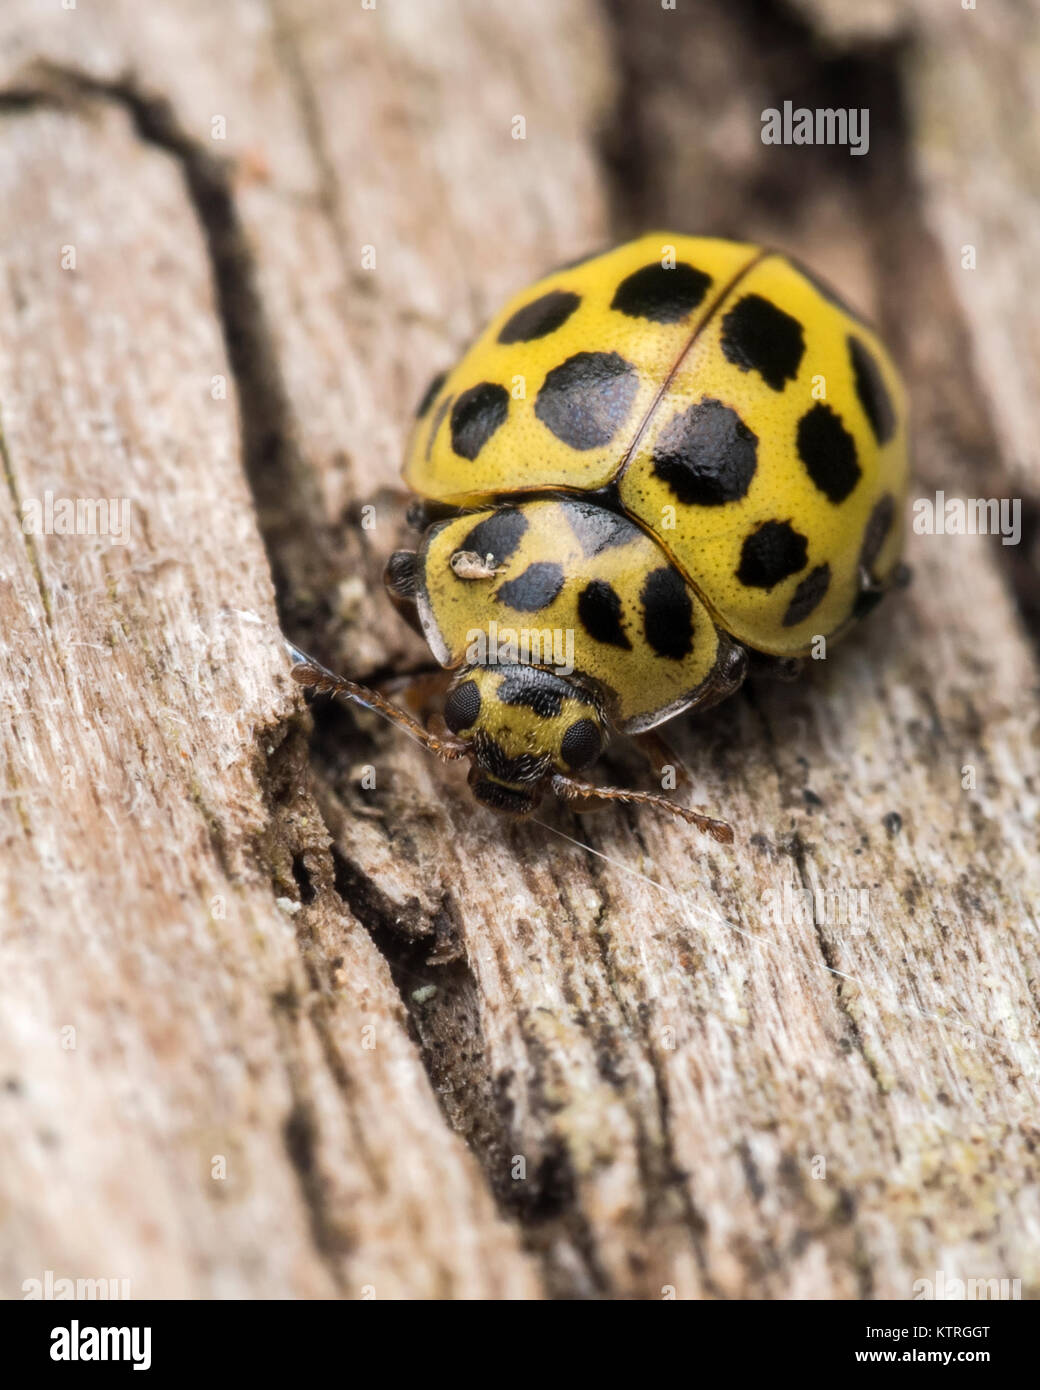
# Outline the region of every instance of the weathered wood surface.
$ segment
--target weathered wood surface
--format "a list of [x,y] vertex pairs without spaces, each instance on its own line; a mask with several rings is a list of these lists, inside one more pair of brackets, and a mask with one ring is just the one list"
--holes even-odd
[[[71,11],[15,0],[0,16],[0,399],[9,500],[3,511],[3,970],[0,976],[0,1284],[6,1297],[41,1275],[129,1278],[139,1296],[616,1297],[907,1297],[918,1278],[1019,1278],[1025,1296],[1039,1292],[1037,839],[1037,319],[1036,8],[870,7],[869,26],[818,0],[791,9],[609,3],[382,3],[372,12],[323,0],[110,2]],[[425,649],[390,612],[376,579],[402,525],[396,470],[413,402],[506,293],[551,265],[652,224],[760,238],[791,247],[878,317],[907,368],[915,408],[918,491],[1023,498],[1022,545],[974,537],[911,537],[915,586],[797,687],[755,684],[712,714],[668,730],[705,806],[739,827],[731,850],[658,818],[620,811],[511,828],[471,804],[462,780],[386,729],[332,708],[307,714],[288,677],[278,629],[357,677],[419,666]],[[762,146],[759,112],[783,102],[871,107],[871,154]],[[23,503],[54,495],[133,499],[132,543],[21,532]],[[786,887],[870,896],[868,925],[772,917]],[[1017,127],[993,114],[1021,93]]]

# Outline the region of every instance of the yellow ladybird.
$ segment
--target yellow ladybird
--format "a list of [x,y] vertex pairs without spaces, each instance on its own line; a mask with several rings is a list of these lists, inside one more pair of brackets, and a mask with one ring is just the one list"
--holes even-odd
[[655,233],[556,272],[511,300],[447,375],[434,381],[422,402],[407,450],[404,477],[433,519],[417,552],[395,553],[386,571],[389,593],[422,629],[439,664],[457,673],[445,704],[446,731],[424,735],[443,756],[469,756],[474,795],[499,810],[525,815],[548,787],[577,806],[606,798],[664,803],[722,840],[730,828],[658,797],[579,781],[612,730],[643,733],[683,710],[715,702],[741,683],[749,650],[790,666],[821,637],[833,639],[875,602],[901,573],[902,513],[907,480],[906,407],[898,373],[874,331],[795,261],[754,244]]

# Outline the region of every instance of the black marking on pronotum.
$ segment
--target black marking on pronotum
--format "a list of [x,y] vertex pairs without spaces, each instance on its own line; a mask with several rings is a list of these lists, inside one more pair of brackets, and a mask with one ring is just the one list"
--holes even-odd
[[675,416],[662,432],[654,446],[652,465],[654,474],[664,482],[680,502],[690,505],[714,506],[738,500],[746,495],[756,470],[758,439],[733,409],[712,398],[705,398]]
[[456,454],[472,461],[495,432],[506,420],[509,407],[509,393],[502,385],[483,381],[461,393],[452,409],[451,422],[452,446]]
[[573,355],[548,373],[535,401],[535,415],[558,439],[574,449],[585,450],[605,445],[611,441],[629,413],[638,389],[638,378],[635,368],[616,352],[582,352]]
[[787,627],[794,626],[803,621],[816,609],[828,591],[831,578],[830,564],[825,563],[813,569],[798,585],[782,620],[782,626]]
[[646,577],[641,593],[646,641],[657,655],[679,661],[689,655],[693,647],[693,610],[690,596],[679,574],[668,565],[651,571]]
[[588,634],[598,642],[631,651],[631,643],[624,630],[620,597],[610,583],[601,579],[594,579],[588,583],[579,596],[577,607],[578,617]]
[[531,564],[518,576],[501,584],[496,596],[501,603],[519,612],[536,612],[548,606],[558,595],[565,581],[563,569],[559,562],[537,561]]
[[806,537],[793,529],[789,522],[772,520],[764,523],[747,536],[743,544],[737,578],[744,585],[768,590],[805,567],[808,555],[808,542]]
[[483,560],[490,553],[496,565],[504,564],[513,554],[528,528],[528,521],[521,511],[513,507],[502,507],[476,524],[459,544],[458,550],[474,552]]
[[895,430],[895,412],[877,361],[873,354],[859,338],[848,334],[847,342],[857,396],[879,445],[884,445],[893,437]]
[[800,418],[797,429],[797,447],[799,455],[813,483],[834,504],[842,503],[853,491],[861,475],[854,438],[845,428],[840,416],[824,403],[818,402]]
[[580,296],[570,291],[553,290],[530,302],[515,312],[499,331],[498,342],[505,345],[531,341],[544,337],[560,328],[580,305]]
[[799,321],[762,296],[753,293],[743,296],[722,320],[720,343],[727,360],[745,371],[755,370],[774,391],[783,391],[785,382],[795,380],[805,351],[804,330]]
[[659,262],[653,262],[628,275],[619,285],[612,300],[611,308],[633,318],[644,318],[654,322],[668,324],[680,322],[702,302],[712,282],[710,276],[683,261],[668,269]]

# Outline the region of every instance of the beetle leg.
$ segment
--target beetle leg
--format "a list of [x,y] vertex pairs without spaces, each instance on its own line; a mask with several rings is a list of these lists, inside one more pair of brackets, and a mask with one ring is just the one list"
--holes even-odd
[[796,657],[783,657],[760,653],[755,655],[754,668],[755,674],[764,676],[784,682],[792,682],[798,678],[804,668],[804,658]]
[[859,591],[853,609],[853,618],[861,618],[871,611],[889,591],[908,587],[912,578],[912,572],[908,566],[900,562],[895,568],[887,581],[877,581],[865,567],[860,567],[859,578]]
[[665,738],[655,730],[650,730],[630,736],[633,742],[645,756],[655,775],[660,780],[669,770],[675,775],[675,787],[685,790],[689,788],[692,780],[687,769]]
[[417,713],[425,712],[433,702],[444,694],[448,685],[456,673],[431,662],[428,666],[403,674],[391,677],[378,683],[380,692],[389,698],[399,700]]

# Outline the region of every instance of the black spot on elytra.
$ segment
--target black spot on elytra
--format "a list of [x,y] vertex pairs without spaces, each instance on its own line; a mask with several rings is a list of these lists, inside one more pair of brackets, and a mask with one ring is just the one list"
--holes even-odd
[[857,460],[855,441],[843,425],[841,417],[825,404],[818,402],[799,421],[797,429],[797,447],[799,455],[814,484],[833,504],[841,503],[852,493],[862,473]]
[[444,720],[449,729],[457,735],[475,723],[480,713],[481,699],[479,689],[475,681],[468,679],[452,690],[445,699]]
[[828,591],[831,579],[830,564],[824,563],[811,571],[798,585],[782,620],[782,626],[787,627],[794,626],[806,619],[820,603]]
[[691,599],[684,583],[678,573],[670,567],[662,567],[647,574],[641,593],[644,622],[644,634],[649,645],[660,656],[680,661],[693,650],[693,611]]
[[416,418],[420,419],[424,417],[432,405],[434,400],[445,382],[448,372],[440,372],[431,380],[416,410]]
[[437,434],[444,419],[453,402],[453,396],[448,396],[441,402],[431,422],[425,450],[425,460],[429,461]]
[[858,563],[860,571],[870,574],[891,527],[895,516],[895,503],[891,494],[886,493],[876,503],[866,525]]
[[553,290],[517,310],[499,331],[498,340],[499,344],[511,344],[539,339],[555,331],[565,323],[581,302],[579,295],[569,291]]
[[579,619],[590,636],[598,642],[631,651],[631,643],[624,631],[622,620],[622,606],[619,596],[610,583],[601,579],[593,579],[582,591],[578,600],[577,610]]
[[528,528],[527,519],[521,511],[511,507],[503,507],[475,525],[461,542],[458,550],[475,552],[482,560],[489,554],[493,556],[496,565],[501,565],[513,554]]
[[497,597],[500,602],[516,611],[527,612],[539,611],[551,604],[558,595],[564,584],[564,574],[562,566],[558,562],[536,561],[528,566],[520,575],[503,583],[497,591]]
[[878,444],[884,446],[892,437],[895,430],[895,412],[875,356],[858,338],[848,334],[847,341],[857,395]]
[[634,367],[617,353],[582,352],[572,356],[548,373],[535,401],[535,414],[561,441],[573,448],[583,450],[608,444],[628,415],[638,388],[638,377]]
[[803,568],[807,562],[808,552],[807,538],[793,529],[789,522],[767,521],[746,537],[743,545],[737,577],[743,585],[769,590]]
[[659,437],[653,451],[653,471],[682,503],[698,505],[719,505],[745,497],[755,473],[757,457],[757,437],[731,408],[714,399],[706,398],[675,416]]
[[576,502],[565,505],[565,513],[571,529],[579,543],[585,556],[592,557],[609,548],[626,544],[637,538],[641,534],[635,526],[625,518],[607,508],[591,503]]
[[594,721],[584,717],[571,725],[561,741],[561,757],[572,770],[580,770],[592,764],[599,756],[602,746],[600,731]]
[[759,294],[747,294],[722,318],[721,347],[726,358],[744,371],[756,370],[774,391],[783,391],[785,381],[795,380],[805,349],[803,326],[799,321]]
[[503,386],[484,381],[468,389],[459,396],[452,410],[451,419],[452,444],[455,453],[471,461],[475,459],[482,448],[507,418],[509,406],[509,394]]
[[632,318],[644,318],[657,323],[678,323],[701,303],[712,282],[710,276],[685,262],[678,262],[674,268],[666,268],[658,262],[654,262],[628,275],[618,286],[610,307]]

